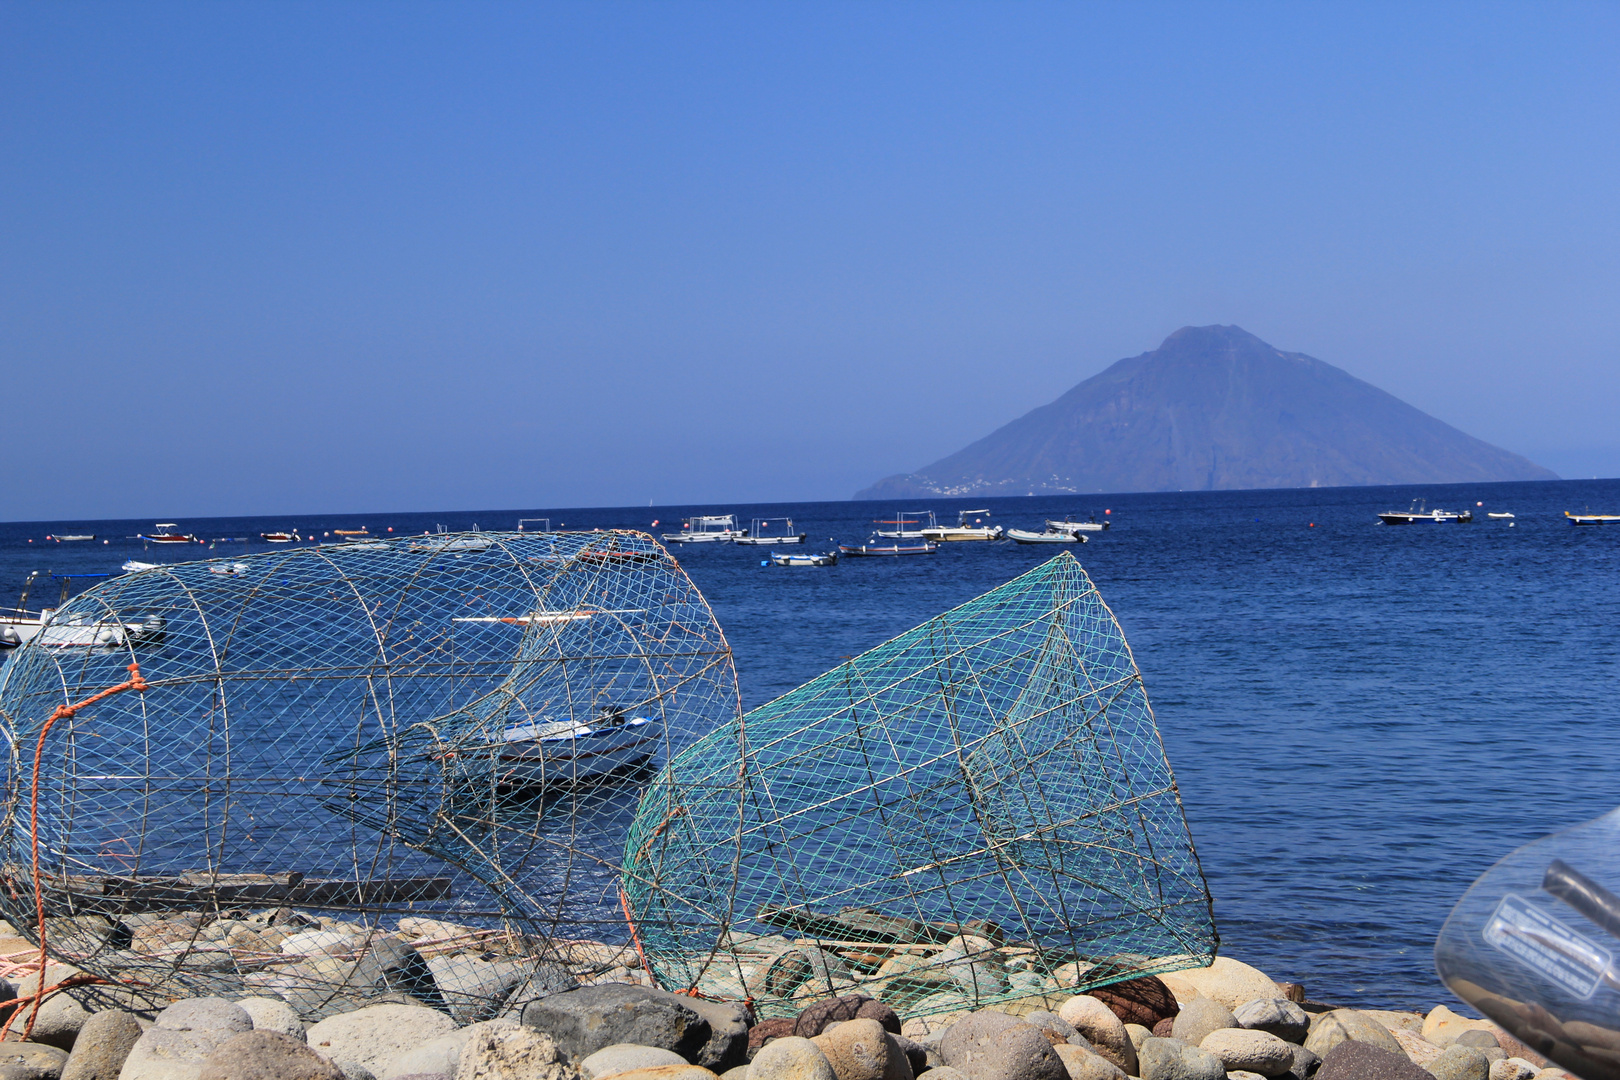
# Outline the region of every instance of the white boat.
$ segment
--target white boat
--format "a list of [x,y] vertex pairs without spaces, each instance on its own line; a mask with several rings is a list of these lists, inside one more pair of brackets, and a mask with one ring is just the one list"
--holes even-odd
[[[923,539],[939,542],[984,541],[992,541],[1000,538],[1004,531],[1000,525],[985,525],[977,515],[989,516],[990,512],[987,508],[977,510],[964,510],[959,512],[959,521],[957,526],[934,526],[920,530]],[[969,522],[970,516],[974,521]]]
[[142,534],[139,538],[155,543],[174,544],[200,542],[196,536],[191,534],[185,534],[174,531],[179,527],[174,523],[156,523],[153,535]]
[[572,782],[598,777],[648,761],[655,753],[664,728],[661,720],[645,717],[627,717],[622,709],[604,708],[592,724],[582,724],[571,720],[539,721],[507,727],[497,754],[497,783],[504,787],[517,788]]
[[1037,533],[1032,531],[1015,529],[1006,529],[1005,536],[1021,544],[1035,544],[1058,543],[1069,544],[1087,542],[1088,538],[1078,532],[1060,531],[1049,529],[1045,532]]
[[1111,528],[1111,522],[1107,520],[1098,523],[1094,516],[1083,522],[1077,522],[1066,518],[1060,521],[1054,520],[1045,521],[1048,531],[1079,532],[1099,532]]
[[483,536],[439,533],[428,534],[429,538],[414,542],[407,547],[410,552],[482,552],[493,546],[493,541]]
[[121,566],[121,570],[127,573],[133,573],[157,568],[159,564],[139,561],[131,559],[124,562]]
[[299,541],[302,538],[294,531],[289,532],[268,532],[260,534],[262,540],[268,543],[280,544]]
[[1502,520],[1515,518],[1514,514],[1510,512],[1504,512],[1500,513],[1494,512],[1488,512],[1486,516],[1490,519]]
[[35,614],[19,610],[0,615],[0,649],[8,649],[15,648],[33,639],[39,632],[43,624],[43,614]]
[[68,616],[58,622],[55,611],[42,612],[42,626],[34,637],[40,645],[53,648],[108,648],[154,643],[163,639],[167,620],[160,614],[142,616],[93,618],[85,615]]
[[824,554],[810,553],[783,553],[771,552],[770,559],[773,564],[779,566],[832,566],[837,564],[838,556],[837,552],[829,552]]
[[1620,515],[1604,514],[1594,514],[1587,512],[1578,515],[1565,511],[1565,516],[1571,525],[1578,526],[1599,526],[1611,524],[1620,524]]
[[251,564],[247,562],[222,562],[209,566],[209,573],[224,576],[240,576],[249,572],[251,568]]
[[897,512],[895,519],[881,519],[873,522],[882,525],[893,525],[897,527],[890,530],[876,530],[875,536],[892,539],[924,539],[924,529],[937,527],[934,513],[930,510],[916,512]]
[[94,534],[81,534],[77,535],[63,535],[47,536],[46,540],[53,540],[57,542],[69,542],[92,541],[96,538]]
[[[804,543],[807,535],[803,532],[795,532],[791,517],[752,519],[747,536],[736,537],[733,542],[742,545],[787,545]],[[769,530],[772,522],[783,522],[782,531],[773,533]]]
[[890,545],[878,545],[870,542],[862,545],[839,545],[839,552],[846,557],[894,557],[912,555],[932,554],[936,552],[938,547],[937,543],[930,541],[912,545],[902,545],[897,542]]
[[747,533],[737,528],[734,514],[691,517],[683,520],[682,532],[675,534],[663,534],[662,539],[667,543],[694,543],[735,541],[747,537]]

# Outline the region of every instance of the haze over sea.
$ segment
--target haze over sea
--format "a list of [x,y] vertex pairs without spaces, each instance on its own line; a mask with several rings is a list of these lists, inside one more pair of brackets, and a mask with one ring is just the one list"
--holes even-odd
[[[957,508],[989,504],[998,523],[1037,528],[1046,516],[1107,514],[1115,527],[1074,551],[1119,619],[1140,665],[1213,894],[1223,952],[1305,985],[1313,998],[1354,1006],[1426,1006],[1444,995],[1432,971],[1431,944],[1450,906],[1474,877],[1517,845],[1614,808],[1620,788],[1615,582],[1620,565],[1620,529],[1570,528],[1563,510],[1620,510],[1620,480],[1416,487],[1178,493],[927,502],[899,507],[861,502],[206,519],[179,523],[204,539],[254,536],[253,542],[149,548],[133,536],[153,521],[0,523],[0,603],[11,605],[27,573],[115,573],[126,558],[159,562],[269,550],[257,534],[296,526],[306,535],[365,525],[375,534],[515,527],[518,518],[549,514],[555,527],[677,530],[684,514],[790,515],[810,536],[809,551],[860,540],[893,510],[932,509],[952,521]],[[1053,556],[1050,546],[948,544],[932,557],[846,561],[832,569],[761,568],[762,550],[718,544],[673,549],[708,598],[734,649],[746,708],[760,704],[854,655]],[[1382,527],[1375,514],[1415,500],[1477,512],[1474,525]],[[41,580],[29,606],[54,603],[58,588]],[[95,543],[47,543],[57,534],[96,533]],[[1513,523],[1485,520],[1485,511],[1512,511]]]

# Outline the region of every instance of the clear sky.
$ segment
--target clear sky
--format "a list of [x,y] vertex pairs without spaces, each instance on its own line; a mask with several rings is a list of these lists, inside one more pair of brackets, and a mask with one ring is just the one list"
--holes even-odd
[[20,3],[0,1],[0,399],[6,402],[0,519],[733,502],[835,498],[950,452],[1185,324],[1230,323],[1348,370],[1454,425],[1574,477],[1620,473],[1620,4],[796,4]]

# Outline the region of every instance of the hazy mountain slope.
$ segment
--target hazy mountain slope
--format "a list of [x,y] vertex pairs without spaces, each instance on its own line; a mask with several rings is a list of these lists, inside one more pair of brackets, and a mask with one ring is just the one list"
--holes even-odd
[[857,500],[935,495],[1004,495],[1069,492],[1194,490],[1557,479],[1556,475],[1526,459],[1472,437],[1327,363],[1299,353],[1283,353],[1234,325],[1178,329],[1157,350],[1120,361],[1059,397],[961,450],[912,473],[889,477],[854,495]]

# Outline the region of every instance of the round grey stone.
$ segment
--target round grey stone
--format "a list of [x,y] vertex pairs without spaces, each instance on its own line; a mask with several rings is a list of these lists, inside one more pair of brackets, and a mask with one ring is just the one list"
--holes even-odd
[[1144,1041],[1139,1054],[1139,1075],[1142,1080],[1225,1080],[1227,1070],[1219,1057],[1175,1038],[1161,1038],[1153,1037]]
[[306,1034],[307,1044],[318,1053],[331,1059],[352,1076],[352,1066],[360,1066],[375,1078],[394,1059],[411,1048],[455,1030],[456,1023],[446,1014],[422,1007],[391,1003],[375,1005],[324,1019],[309,1028]]
[[1298,1004],[1283,998],[1252,1000],[1233,1011],[1235,1025],[1241,1028],[1266,1032],[1291,1043],[1302,1044],[1309,1031],[1309,1016]]
[[1490,1072],[1490,1059],[1477,1047],[1464,1044],[1459,1040],[1428,1064],[1425,1069],[1438,1080],[1488,1080]]
[[1196,1048],[1211,1031],[1237,1026],[1233,1012],[1212,998],[1198,997],[1186,1003],[1172,1021],[1171,1036]]
[[256,1030],[234,1035],[223,1041],[202,1066],[197,1080],[343,1080],[344,1073],[332,1062],[313,1051],[302,1041],[277,1032]]
[[747,1080],[837,1080],[837,1075],[831,1064],[818,1046],[809,1039],[796,1036],[787,1036],[772,1040],[759,1050],[749,1068]]
[[106,1010],[91,1015],[80,1030],[71,1055],[62,1071],[63,1080],[117,1080],[129,1053],[142,1034],[141,1026],[132,1014],[118,1010]]
[[499,1018],[455,1030],[420,1044],[391,1059],[381,1072],[377,1074],[378,1080],[396,1080],[404,1075],[441,1073],[454,1077],[458,1067],[461,1051],[470,1039],[483,1032],[496,1032],[514,1029],[520,1026],[516,1020],[508,1018]]
[[1068,1080],[1067,1068],[1042,1029],[1001,1013],[985,1010],[965,1018],[948,1030],[940,1045],[946,1064],[978,1080]]
[[237,1006],[249,1015],[254,1030],[275,1032],[301,1041],[305,1041],[305,1027],[297,1014],[286,1001],[279,998],[263,997],[251,997],[236,1001]]
[[636,1069],[665,1065],[683,1065],[688,1063],[679,1055],[667,1049],[626,1043],[610,1045],[589,1055],[579,1062],[579,1068],[587,1080],[593,1080]]
[[8,1043],[0,1044],[0,1075],[9,1080],[57,1080],[69,1058],[66,1052],[57,1047],[34,1043]]
[[198,997],[177,1001],[159,1013],[155,1021],[155,1026],[175,1031],[210,1032],[225,1036],[252,1031],[254,1026],[252,1017],[235,1003],[219,997]]

